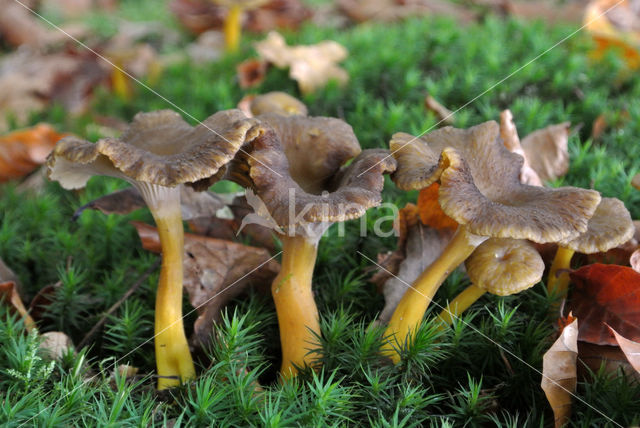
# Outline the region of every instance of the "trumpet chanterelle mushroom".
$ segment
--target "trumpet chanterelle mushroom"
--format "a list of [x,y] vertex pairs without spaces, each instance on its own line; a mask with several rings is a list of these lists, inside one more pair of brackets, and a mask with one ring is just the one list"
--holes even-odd
[[[269,113],[256,117],[261,122],[252,133],[257,136],[245,146],[246,156],[240,154],[231,164],[228,174],[229,178],[254,191],[264,203],[271,217],[279,227],[283,250],[281,271],[272,284],[272,294],[276,305],[282,350],[281,375],[285,378],[296,376],[297,367],[314,366],[309,351],[320,347],[317,338],[321,335],[318,314],[312,291],[312,279],[319,239],[331,224],[360,217],[370,208],[379,204],[384,180],[382,174],[395,171],[395,161],[385,150],[366,150],[362,152],[350,126],[338,119],[320,117],[290,116]],[[350,166],[342,165],[352,158]]]
[[449,303],[439,316],[442,321],[449,325],[461,313],[487,292],[501,296],[506,296],[518,293],[533,286],[541,280],[545,268],[544,263],[540,255],[530,243],[524,240],[503,238],[491,238],[482,243],[465,262],[466,271],[472,283]]
[[386,333],[392,340],[385,345],[385,351],[395,362],[399,361],[398,345],[411,339],[436,291],[450,273],[472,253],[476,247],[490,237],[524,239],[541,243],[574,238],[587,229],[587,223],[601,199],[598,192],[569,187],[551,189],[521,184],[520,177],[523,158],[506,150],[499,137],[499,125],[491,120],[466,130],[447,127],[429,133],[419,138],[403,133],[394,134],[390,143],[391,150],[398,162],[398,168],[392,177],[397,186],[403,190],[420,189],[440,181],[439,202],[443,211],[460,224],[454,236],[439,258],[426,269],[406,292],[390,320]]
[[558,242],[558,248],[549,272],[547,286],[549,293],[554,293],[560,297],[566,297],[569,280],[568,271],[572,257],[575,252],[586,254],[605,252],[628,241],[633,237],[635,229],[629,212],[621,201],[615,198],[603,198],[589,221],[585,232],[576,237]]
[[162,264],[156,299],[155,326],[155,344],[158,380],[158,389],[173,387],[195,376],[195,370],[185,335],[182,321],[183,241],[183,228],[180,203],[180,185],[210,179],[218,174],[220,168],[231,160],[244,142],[246,134],[253,124],[238,110],[220,111],[195,127],[190,126],[176,112],[165,110],[148,113],[139,113],[120,138],[105,138],[94,144],[74,137],[68,137],[61,140],[50,155],[47,162],[49,178],[60,182],[63,187],[69,189],[84,187],[89,178],[95,175],[102,175],[122,178],[137,188],[150,210],[157,225],[162,247]]

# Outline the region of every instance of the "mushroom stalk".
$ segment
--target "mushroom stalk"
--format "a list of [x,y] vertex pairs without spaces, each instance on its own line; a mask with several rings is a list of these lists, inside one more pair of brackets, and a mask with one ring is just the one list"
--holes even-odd
[[283,254],[280,272],[272,284],[272,295],[276,305],[282,351],[282,359],[281,374],[284,379],[289,379],[297,374],[297,367],[311,365],[309,350],[321,347],[317,338],[321,333],[318,312],[312,292],[312,277],[317,254],[317,241],[311,241],[301,236],[288,236],[282,235]]
[[569,283],[569,275],[567,271],[570,269],[570,263],[575,251],[570,249],[559,246],[550,269],[547,284],[548,293],[553,293],[559,297],[562,298],[566,297]]
[[487,290],[472,284],[454,298],[440,314],[438,318],[447,325],[450,325],[453,321],[453,319],[458,317],[463,312],[467,309],[476,301],[486,293]]
[[238,50],[241,34],[242,17],[244,10],[240,5],[234,4],[229,7],[228,13],[224,23],[225,44],[228,52],[235,52]]
[[385,332],[385,337],[390,338],[382,347],[383,353],[388,356],[397,364],[400,360],[400,356],[397,347],[406,341],[411,341],[423,317],[430,302],[440,286],[453,270],[463,262],[487,237],[472,234],[461,224],[452,239],[438,258],[415,280],[413,284],[405,293],[395,310]]
[[155,209],[150,205],[151,211],[157,226],[162,250],[162,263],[156,297],[155,316],[155,348],[159,390],[175,387],[186,381],[195,377],[195,370],[184,330],[182,315],[183,269],[183,261],[184,233],[180,208],[180,195],[179,188],[169,189],[169,197],[163,201],[162,207]]

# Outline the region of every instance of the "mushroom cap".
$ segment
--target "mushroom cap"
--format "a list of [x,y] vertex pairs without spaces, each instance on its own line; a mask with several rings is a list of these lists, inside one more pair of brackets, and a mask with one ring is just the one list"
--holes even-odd
[[60,182],[63,187],[71,189],[83,187],[92,175],[108,175],[123,178],[133,182],[141,182],[170,187],[183,183],[189,183],[215,176],[221,167],[231,160],[244,142],[246,134],[255,122],[247,118],[238,110],[229,110],[216,113],[195,127],[190,126],[177,113],[170,110],[163,110],[147,113],[138,113],[120,138],[104,138],[94,144],[75,137],[68,137],[60,140],[47,160],[49,178]]
[[587,221],[593,214],[600,200],[599,192],[571,187],[546,188],[521,184],[519,177],[523,162],[522,156],[509,152],[499,138],[499,126],[495,121],[489,121],[466,130],[446,127],[417,138],[403,133],[395,134],[391,141],[391,149],[398,162],[398,168],[392,178],[401,189],[420,189],[440,180],[439,202],[444,212],[459,223],[465,225],[472,234],[502,238],[528,239],[538,243],[553,242],[575,237],[587,230]]
[[328,187],[332,176],[337,173],[341,166],[350,159],[358,155],[361,151],[359,143],[350,125],[339,119],[326,117],[286,116],[274,113],[267,113],[256,118],[273,128],[278,136],[289,164],[289,171],[294,181],[308,193],[319,194]]
[[252,114],[256,116],[268,113],[276,113],[282,115],[299,115],[306,116],[308,113],[307,107],[298,99],[284,92],[274,91],[262,95],[258,95],[251,101],[250,108]]
[[589,254],[599,252],[605,252],[630,240],[634,236],[635,228],[629,212],[621,201],[615,198],[603,198],[596,209],[594,214],[588,221],[587,231],[570,240],[559,241],[559,245],[577,252],[585,254]]
[[504,296],[517,293],[533,286],[541,280],[545,267],[544,263],[540,255],[531,244],[524,240],[516,239],[509,239],[491,238],[482,243],[465,262],[467,273],[473,284],[493,294]]
[[[242,153],[237,156],[228,169],[227,178],[253,190],[263,202],[273,220],[284,230],[298,232],[313,224],[339,222],[360,217],[370,208],[380,204],[384,179],[383,174],[395,171],[396,162],[385,149],[364,150],[347,166],[328,169],[321,167],[328,174],[320,176],[324,185],[321,194],[309,193],[297,182],[290,172],[290,165],[281,142],[279,133],[263,122],[250,131],[251,137]],[[345,155],[339,149],[336,154],[342,159]],[[320,136],[319,141],[327,141]],[[317,148],[321,153],[325,149]]]

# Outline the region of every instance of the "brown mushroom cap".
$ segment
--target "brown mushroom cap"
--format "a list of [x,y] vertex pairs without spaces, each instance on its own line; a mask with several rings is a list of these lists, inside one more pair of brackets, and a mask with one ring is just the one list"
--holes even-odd
[[573,239],[559,242],[560,247],[561,246],[583,254],[588,254],[607,251],[630,240],[634,236],[635,228],[629,212],[621,201],[615,198],[603,198],[597,208],[594,214],[589,220],[586,232]]
[[250,111],[255,116],[261,115],[269,113],[274,113],[287,116],[288,115],[299,115],[306,116],[308,113],[307,106],[296,98],[284,92],[275,91],[264,94],[255,96],[250,105]]
[[319,194],[327,188],[332,177],[346,161],[358,155],[361,151],[359,143],[350,125],[339,119],[324,117],[286,116],[273,113],[267,113],[256,118],[273,128],[278,136],[289,164],[289,169],[291,176],[296,183],[308,193]]
[[593,214],[600,200],[599,192],[570,187],[552,189],[521,184],[519,177],[524,158],[507,150],[499,139],[499,125],[491,121],[473,127],[467,130],[448,127],[437,130],[417,139],[407,134],[396,134],[392,137],[391,149],[398,161],[398,169],[392,177],[401,189],[419,189],[439,180],[441,184],[439,202],[445,213],[459,223],[465,225],[472,234],[503,238],[528,239],[538,243],[553,242],[575,237],[587,230],[587,221]]
[[[320,176],[324,185],[321,189],[322,194],[309,193],[297,182],[290,172],[289,162],[279,138],[280,134],[263,122],[250,132],[253,137],[245,147],[246,154],[242,153],[230,164],[227,177],[247,187],[252,188],[266,205],[270,214],[279,227],[289,231],[301,228],[308,224],[338,222],[360,217],[370,208],[381,203],[381,193],[384,181],[383,174],[395,170],[395,161],[386,150],[365,150],[356,157],[350,165],[341,168],[338,166],[347,160],[343,150],[336,150],[333,154],[336,158],[326,160],[318,169],[324,172]],[[332,157],[332,152],[325,148],[318,147],[317,152]],[[318,141],[332,141],[322,136],[321,127],[316,137]],[[337,168],[327,168],[328,164],[337,164]],[[281,131],[285,125],[280,123]],[[297,126],[295,121],[292,126]]]
[[129,127],[120,138],[104,138],[94,144],[75,137],[64,138],[56,146],[47,161],[49,178],[59,181],[64,188],[82,188],[91,176],[98,174],[114,176],[133,181],[150,183],[170,187],[183,183],[193,182],[214,176],[222,166],[231,160],[244,142],[247,132],[255,122],[246,118],[239,110],[222,111],[213,115],[194,128],[186,123],[178,113],[168,110],[146,113],[138,113]]
[[468,275],[474,285],[484,289],[493,294],[504,296],[517,293],[533,286],[541,280],[545,266],[541,257],[534,247],[525,240],[490,238],[480,245],[465,262]]

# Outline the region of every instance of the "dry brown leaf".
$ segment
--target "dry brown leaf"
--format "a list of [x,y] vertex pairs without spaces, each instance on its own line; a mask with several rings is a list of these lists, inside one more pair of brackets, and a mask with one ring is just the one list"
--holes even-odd
[[425,108],[429,111],[433,112],[440,121],[448,125],[453,125],[455,121],[454,113],[441,104],[434,98],[431,95],[427,94],[424,101]]
[[290,68],[289,76],[297,81],[301,91],[306,94],[314,92],[323,87],[331,80],[335,80],[344,85],[349,79],[347,72],[336,64],[347,58],[348,53],[346,48],[334,41],[323,41],[313,45],[288,46],[282,36],[276,32],[270,32],[265,40],[254,43],[255,48],[261,58],[279,68]]
[[265,61],[254,59],[249,59],[237,65],[237,74],[240,87],[244,89],[256,87],[264,81],[268,67],[268,63]]
[[4,261],[0,258],[0,283],[10,282],[14,282],[16,286],[17,291],[20,292],[20,283],[18,278],[16,274],[6,265]]
[[612,328],[608,326],[625,356],[631,365],[636,371],[636,372],[640,373],[640,343],[632,341],[622,336]]
[[352,20],[357,22],[374,21],[391,22],[405,19],[414,16],[422,16],[441,15],[455,18],[460,22],[467,23],[476,20],[476,15],[468,8],[462,7],[443,0],[338,0],[338,6],[342,12]]
[[568,121],[560,124],[554,125],[535,131],[524,138],[521,143],[526,158],[533,169],[543,182],[553,180],[566,174],[569,167],[568,143],[570,124]]
[[138,372],[140,368],[126,364],[119,364],[113,371],[110,378],[115,379],[116,375],[121,378],[129,378],[134,377]]
[[[202,344],[209,340],[213,322],[219,320],[221,310],[227,302],[244,291],[249,285],[268,286],[279,271],[279,264],[273,260],[266,249],[247,246],[237,243],[185,233],[184,246],[184,287],[188,294],[191,304],[196,308],[199,315],[194,325],[194,334],[197,341]],[[154,227],[138,222],[131,222],[136,228],[146,250],[157,252],[161,250],[158,234]]]
[[30,128],[14,132],[0,137],[0,182],[21,178],[27,175],[39,166],[45,162],[48,155],[52,150],[58,140],[67,135],[58,133],[49,124],[40,124]]
[[[55,36],[41,21],[24,6],[13,0],[0,0],[0,9],[2,12],[0,15],[0,35],[10,44],[14,46],[27,45],[37,46],[42,44],[51,36]],[[31,9],[35,5],[25,5]]]
[[545,20],[543,21],[550,24],[557,23],[580,23],[584,13],[584,0],[572,0],[560,2],[552,0],[538,0],[534,1],[528,0],[511,0],[506,2],[506,11],[508,14],[521,19],[534,20]]
[[565,327],[559,337],[550,348],[543,356],[543,370],[541,386],[554,413],[555,427],[561,427],[568,422],[571,413],[572,395],[575,391],[577,383],[577,372],[576,363],[578,352],[577,344],[578,330],[578,321],[576,318],[572,323]]
[[29,331],[37,327],[36,326],[35,322],[27,311],[18,292],[15,282],[10,281],[0,283],[0,301],[4,301],[4,303],[9,305],[11,310],[22,316],[24,320],[25,328]]
[[607,122],[605,114],[600,114],[594,121],[592,126],[591,139],[595,140],[599,139],[605,131],[607,127]]
[[632,186],[637,189],[640,190],[640,173],[639,173],[635,175],[634,176],[631,181]]
[[64,333],[56,331],[43,333],[41,336],[42,340],[39,347],[51,360],[57,360],[63,357],[68,351],[68,350],[74,346],[72,340]]
[[[397,271],[390,271],[395,275],[389,275],[383,286],[383,292],[385,300],[385,305],[377,320],[382,323],[388,323],[396,307],[410,284],[438,257],[453,235],[453,231],[447,229],[439,230],[423,225],[419,220],[418,209],[413,204],[409,204],[400,211],[398,228],[401,232],[394,262],[397,263]],[[398,256],[402,257],[400,262]]]
[[[124,215],[147,206],[139,192],[133,186],[125,189],[103,196],[84,205],[77,209],[73,216],[74,221],[87,209],[97,210],[105,214],[117,214]],[[189,220],[202,217],[208,217],[215,216],[216,212],[226,206],[224,200],[219,196],[210,192],[198,192],[187,186],[181,186],[181,209],[183,220]]]
[[542,186],[542,182],[535,170],[531,167],[521,144],[511,111],[507,109],[500,113],[500,135],[506,148],[512,152],[521,155],[524,159],[524,163],[521,169],[520,176],[520,181],[525,184],[536,186]]

